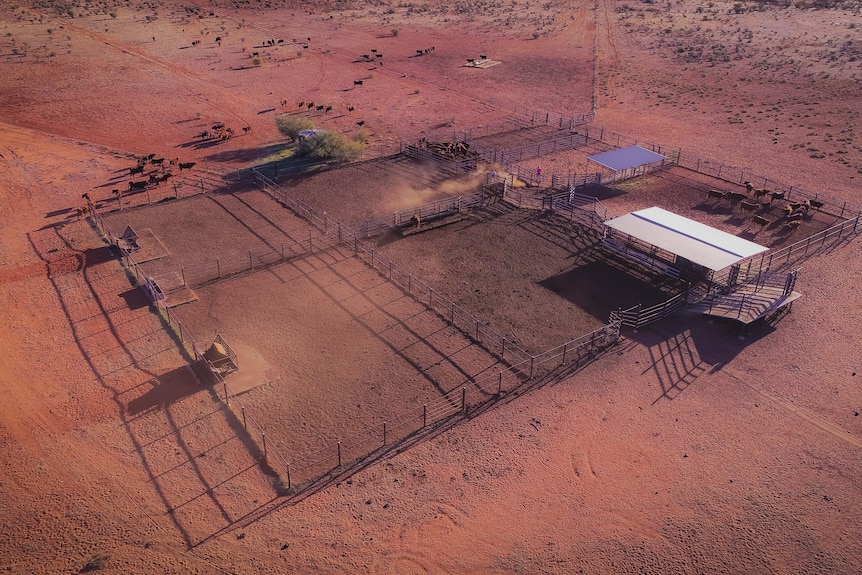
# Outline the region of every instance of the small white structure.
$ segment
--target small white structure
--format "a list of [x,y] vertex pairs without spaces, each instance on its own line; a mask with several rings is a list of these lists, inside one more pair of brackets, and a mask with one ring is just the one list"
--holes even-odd
[[307,130],[303,130],[298,133],[298,139],[301,141],[305,139],[310,138],[316,137],[325,133],[325,130],[317,129],[309,129]]
[[675,260],[667,263],[676,263],[681,258],[709,270],[716,271],[722,270],[768,250],[768,248],[658,207],[651,207],[608,220],[605,225],[628,236],[635,238],[668,254],[672,254]]

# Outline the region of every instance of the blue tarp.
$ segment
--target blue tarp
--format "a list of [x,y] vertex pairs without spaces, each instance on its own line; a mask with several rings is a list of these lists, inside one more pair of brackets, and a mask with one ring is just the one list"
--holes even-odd
[[623,148],[589,156],[588,159],[614,171],[621,171],[662,161],[667,157],[638,146],[630,146],[632,147]]

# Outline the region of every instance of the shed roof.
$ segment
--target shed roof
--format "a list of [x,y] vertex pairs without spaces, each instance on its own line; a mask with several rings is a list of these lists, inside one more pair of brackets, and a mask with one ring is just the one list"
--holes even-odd
[[651,207],[608,220],[605,225],[714,271],[723,269],[745,259],[768,250],[768,248],[658,207]]
[[588,159],[614,171],[621,171],[627,169],[658,162],[663,160],[667,157],[651,151],[637,145],[588,156]]

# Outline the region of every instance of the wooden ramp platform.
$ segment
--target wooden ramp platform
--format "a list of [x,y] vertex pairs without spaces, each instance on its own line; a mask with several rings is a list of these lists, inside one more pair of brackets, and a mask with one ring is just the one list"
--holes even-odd
[[758,290],[753,287],[741,289],[729,294],[717,296],[690,306],[689,310],[711,316],[731,319],[746,325],[758,320],[792,304],[791,303],[803,295],[795,291],[785,294],[783,288],[762,286]]
[[169,251],[165,247],[151,229],[146,228],[137,236],[137,243],[139,248],[134,254],[133,259],[139,264],[158,259],[170,255]]
[[165,296],[163,301],[164,305],[171,308],[196,301],[198,298],[195,292],[190,288],[185,285],[181,275],[176,272],[169,272],[157,276],[153,278]]

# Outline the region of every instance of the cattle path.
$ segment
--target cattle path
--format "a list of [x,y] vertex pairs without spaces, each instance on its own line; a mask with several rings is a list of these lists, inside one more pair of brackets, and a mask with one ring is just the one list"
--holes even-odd
[[757,387],[749,384],[744,378],[726,370],[722,370],[735,380],[767,399],[773,402],[835,437],[862,449],[862,439],[846,431],[837,425],[819,416],[814,413],[796,405],[789,401]]
[[[220,112],[233,116],[243,125],[250,124],[248,120],[233,110],[226,110],[215,106],[213,102],[223,101],[223,94],[214,95],[210,98],[203,97],[204,93],[214,89],[212,82],[207,79],[196,74],[181,66],[173,64],[137,49],[128,44],[112,38],[102,33],[92,31],[80,26],[68,22],[64,24],[67,29],[71,29],[91,38],[95,41],[104,43],[114,49],[159,67],[185,79],[203,88],[199,93],[185,86],[190,96],[200,99],[205,105],[216,108]],[[233,93],[231,97],[244,101],[253,109],[258,103]]]

